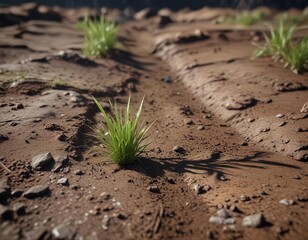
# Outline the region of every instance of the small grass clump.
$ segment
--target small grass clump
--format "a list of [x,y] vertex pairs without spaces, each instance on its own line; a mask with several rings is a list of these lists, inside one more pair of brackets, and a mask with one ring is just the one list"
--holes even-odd
[[291,45],[290,49],[284,53],[283,57],[285,62],[285,67],[290,67],[291,70],[296,73],[306,71],[308,70],[308,38],[306,37],[300,41],[296,44],[295,45]]
[[125,113],[122,115],[120,111],[118,110],[117,105],[110,102],[111,109],[114,113],[114,117],[108,116],[106,112],[100,103],[94,98],[94,100],[99,109],[101,114],[103,117],[106,124],[102,124],[96,131],[96,138],[100,141],[103,146],[103,152],[109,156],[114,162],[122,166],[131,164],[135,162],[140,154],[143,153],[148,145],[143,144],[144,140],[147,138],[146,135],[148,131],[153,124],[145,128],[142,123],[140,127],[138,127],[139,118],[141,114],[144,98],[141,102],[138,111],[134,117],[131,116],[130,101],[130,96],[129,96],[127,105]]
[[279,24],[278,28],[274,28],[273,26],[269,26],[270,32],[270,34],[263,33],[265,39],[265,43],[262,47],[258,45],[258,49],[254,52],[255,57],[260,57],[273,56],[273,58],[277,61],[282,58],[282,57],[287,48],[288,49],[292,41],[292,37],[296,29],[296,26],[286,27],[285,23],[282,19]]
[[257,45],[258,47],[254,54],[255,57],[262,57],[271,56],[276,62],[279,61],[285,64],[285,67],[289,67],[294,73],[302,72],[307,70],[308,58],[308,38],[306,37],[301,40],[297,42],[293,41],[293,36],[297,29],[296,26],[287,27],[283,20],[280,20],[279,26],[275,29],[274,27],[270,26],[270,35],[264,33],[265,43],[264,45]]
[[222,17],[224,18],[217,19],[218,22],[230,24],[240,24],[245,26],[249,26],[253,25],[258,22],[266,18],[267,18],[267,14],[261,11],[243,11],[234,16]]
[[86,17],[86,18],[77,24],[77,28],[84,32],[85,36],[85,40],[83,52],[85,56],[90,57],[99,57],[111,51],[115,46],[117,42],[117,37],[118,29],[115,23],[106,20],[102,17],[99,19],[90,19]]

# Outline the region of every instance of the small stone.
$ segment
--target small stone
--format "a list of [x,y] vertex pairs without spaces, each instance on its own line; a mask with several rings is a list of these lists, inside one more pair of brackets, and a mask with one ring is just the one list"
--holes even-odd
[[173,149],[174,152],[182,154],[186,152],[186,151],[183,147],[179,146],[175,146]]
[[16,107],[18,109],[24,109],[24,105],[22,103],[18,103]]
[[103,219],[102,220],[102,226],[103,230],[107,230],[108,228],[110,219],[108,215],[104,215]]
[[68,140],[68,137],[63,133],[62,133],[58,135],[57,138],[58,140],[64,142]]
[[62,224],[57,226],[52,229],[52,234],[55,238],[56,239],[65,239],[70,240],[74,239],[76,233],[73,229],[68,226],[64,225],[66,224]]
[[193,124],[193,120],[191,119],[185,119],[184,122],[186,125],[192,125]]
[[8,220],[12,219],[13,215],[11,210],[9,210],[9,208],[5,206],[1,205],[0,206],[0,218],[4,220]]
[[200,131],[205,129],[205,127],[201,125],[202,126],[198,126],[197,129],[198,130]]
[[34,170],[44,170],[50,166],[50,165],[54,164],[54,160],[51,154],[49,153],[45,153],[35,156],[32,160],[31,165]]
[[303,106],[301,110],[299,111],[302,113],[308,113],[308,102],[306,102]]
[[289,199],[283,199],[279,201],[279,203],[284,205],[289,206],[296,204],[295,203],[293,200]]
[[169,84],[173,82],[172,77],[169,75],[164,78],[164,82]]
[[240,197],[241,201],[246,202],[246,201],[250,201],[250,197],[244,194],[243,193]]
[[215,216],[211,216],[209,220],[210,223],[213,223],[217,225],[234,224],[235,222],[235,218],[226,218]]
[[236,226],[232,224],[231,225],[227,225],[223,226],[223,231],[226,232],[235,232],[236,230]]
[[265,220],[264,216],[261,214],[254,214],[256,215],[251,215],[244,217],[242,222],[242,226],[247,227],[260,227],[264,224]]
[[127,218],[127,216],[123,213],[119,213],[118,215],[117,213],[117,218],[121,220],[126,220]]
[[9,197],[10,195],[11,188],[9,183],[9,179],[7,178],[2,178],[0,181],[0,200],[3,200]]
[[175,180],[171,177],[167,177],[166,179],[168,183],[173,184],[175,184]]
[[80,175],[78,176],[83,175],[84,175],[84,172],[81,170],[79,169],[74,172],[75,175]]
[[100,198],[103,200],[107,200],[111,199],[112,195],[108,193],[104,192],[100,194]]
[[147,190],[154,193],[160,193],[160,189],[157,187],[159,186],[153,185],[149,186],[148,185]]
[[276,118],[281,118],[285,116],[282,114],[278,114],[277,113]]
[[60,179],[57,181],[57,184],[63,185],[67,186],[68,184],[68,178],[65,177]]
[[20,197],[22,195],[23,191],[17,189],[11,192],[11,196],[14,198]]
[[248,122],[250,123],[255,121],[255,119],[253,118],[248,118],[247,121]]
[[22,203],[17,203],[13,205],[13,211],[17,213],[17,215],[23,215],[27,212],[25,211],[26,209],[26,205]]
[[219,179],[222,181],[228,181],[230,179],[226,178],[223,174],[222,177],[221,175]]
[[230,208],[231,211],[233,212],[237,212],[237,213],[241,212],[237,206],[236,205],[232,205]]
[[43,196],[49,193],[50,191],[49,187],[46,185],[37,185],[32,187],[23,194],[24,197],[31,199]]
[[216,213],[216,216],[223,218],[227,218],[230,217],[230,213],[224,208],[219,209]]
[[205,192],[204,187],[198,184],[195,184],[193,187],[194,190],[196,194],[201,194]]
[[41,118],[37,118],[32,121],[35,123],[37,123],[42,121],[42,119]]

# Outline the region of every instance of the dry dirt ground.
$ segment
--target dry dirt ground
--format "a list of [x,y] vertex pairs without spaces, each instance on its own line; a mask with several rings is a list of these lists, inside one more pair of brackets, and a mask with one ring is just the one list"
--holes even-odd
[[[308,181],[307,154],[307,110],[301,111],[307,99],[307,74],[296,75],[268,59],[249,60],[254,48],[250,40],[261,41],[258,32],[264,28],[262,24],[250,27],[214,25],[209,21],[225,11],[204,9],[194,12],[171,13],[166,10],[162,12],[168,17],[139,13],[136,20],[120,25],[119,48],[110,57],[93,60],[85,59],[81,53],[83,38],[74,23],[84,12],[93,13],[87,9],[67,10],[26,5],[1,10],[0,18],[7,21],[0,30],[0,160],[3,165],[0,169],[0,239],[263,239],[308,239],[307,185]],[[150,147],[137,163],[121,169],[96,152],[95,146],[100,145],[92,136],[92,130],[102,120],[92,100],[92,96],[96,97],[109,109],[108,98],[124,107],[129,93],[132,93],[133,109],[137,108],[144,95],[145,101],[142,118],[147,124],[156,121],[149,134]],[[35,164],[32,159],[45,152],[45,161]]]

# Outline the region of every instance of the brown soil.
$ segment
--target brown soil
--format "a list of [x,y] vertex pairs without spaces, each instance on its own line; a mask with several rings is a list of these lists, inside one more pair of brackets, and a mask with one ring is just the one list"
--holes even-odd
[[[72,23],[37,20],[0,29],[1,82],[0,155],[1,162],[10,169],[10,173],[0,167],[1,180],[8,178],[11,192],[8,197],[1,197],[1,206],[13,210],[16,203],[25,203],[26,209],[25,214],[19,215],[15,210],[12,216],[0,220],[0,239],[56,239],[56,230],[60,228],[61,238],[68,239],[288,239],[307,239],[307,198],[308,171],[307,166],[307,113],[301,113],[300,109],[307,100],[307,74],[295,75],[269,59],[261,59],[253,62],[248,61],[254,48],[250,43],[251,35],[263,27],[246,28],[235,26],[210,25],[207,18],[199,19],[200,12],[180,12],[170,16],[176,21],[164,27],[158,25],[159,17],[130,22],[121,25],[120,33],[121,49],[108,58],[89,60],[81,57],[82,37]],[[124,108],[129,93],[132,93],[133,109],[137,108],[142,96],[146,98],[142,117],[147,123],[157,120],[149,133],[150,151],[143,154],[140,162],[128,167],[120,168],[94,151],[99,143],[91,137],[92,129],[102,120],[91,99],[92,94],[106,105],[109,97]],[[40,172],[30,167],[33,156],[50,151],[56,161],[55,165]],[[13,192],[19,190],[24,192],[34,185],[49,185],[50,193],[30,200]],[[236,222],[230,225],[217,225],[209,221],[219,208],[229,209]],[[266,220],[259,228],[242,227],[242,220],[245,216],[262,213]],[[59,9],[59,13],[66,21],[73,13]],[[208,191],[197,195],[194,189],[197,183]],[[68,178],[69,185],[63,187],[56,182],[63,177]],[[279,203],[283,199],[294,200],[294,205],[288,206]],[[177,145],[185,149],[184,153],[177,153],[172,150]],[[150,186],[159,188],[159,193],[147,190]],[[208,17],[220,13],[216,8]],[[170,75],[172,82],[166,83],[165,77]],[[277,118],[276,114],[283,114],[282,118]]]

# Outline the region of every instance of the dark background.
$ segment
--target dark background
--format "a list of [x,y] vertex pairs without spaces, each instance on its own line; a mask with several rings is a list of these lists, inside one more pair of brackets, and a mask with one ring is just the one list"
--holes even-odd
[[[131,7],[137,10],[150,6],[159,9],[164,7],[168,7],[175,10],[181,9],[187,7],[194,9],[200,8],[205,6],[216,7],[226,7],[249,8],[253,8],[259,6],[264,5],[268,6],[272,8],[283,9],[287,9],[293,7],[300,8],[304,8],[308,6],[308,0],[241,0],[37,0],[32,2],[51,6],[58,5],[64,7],[75,7],[82,6],[97,7],[106,6],[112,8],[122,8]],[[25,2],[29,2],[31,1],[19,0],[0,0],[0,4],[5,5],[17,5]]]

